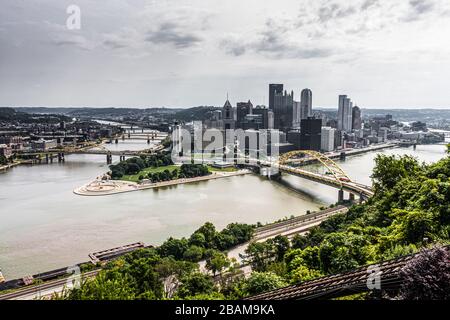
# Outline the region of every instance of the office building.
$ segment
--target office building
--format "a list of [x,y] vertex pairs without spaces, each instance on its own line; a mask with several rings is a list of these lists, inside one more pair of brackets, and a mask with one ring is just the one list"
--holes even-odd
[[346,132],[350,132],[352,129],[352,104],[351,100],[346,96],[348,95],[340,95],[339,97],[338,110],[338,130],[340,130]]
[[301,121],[300,134],[301,132],[300,143],[300,149],[305,150],[311,150],[320,151],[321,147],[321,129],[322,123],[321,119],[307,118],[309,119],[302,119]]
[[284,93],[275,95],[273,113],[274,111],[274,128],[286,132],[292,128],[293,124],[293,91],[289,95],[286,90]]
[[243,128],[243,124],[244,120],[247,115],[252,115],[253,107],[253,105],[250,100],[247,102],[239,102],[237,103],[236,112],[236,124],[237,128]]
[[357,106],[354,106],[352,109],[352,130],[360,130],[362,127],[361,113],[361,109]]
[[12,156],[12,148],[8,145],[4,144],[0,144],[0,156],[2,156],[6,158],[8,158]]
[[272,129],[273,127],[273,123],[271,128],[270,126],[270,118],[272,115],[272,123],[273,121],[273,112],[268,109],[264,106],[259,105],[255,108],[253,109],[252,114],[255,115],[259,115],[261,116],[262,126],[261,128],[264,129]]
[[270,110],[268,110],[268,129],[274,129],[274,112]]
[[234,110],[231,104],[228,99],[227,99],[222,109],[222,119],[223,129],[227,130],[230,129],[235,129],[235,123]]
[[275,96],[278,95],[282,95],[283,93],[283,84],[269,84],[269,109],[273,111],[274,110],[275,102]]
[[39,140],[31,142],[31,149],[33,150],[37,150],[42,151],[57,147],[57,140],[49,140],[39,139]]
[[300,111],[300,118],[303,119],[307,119],[307,118],[312,116],[312,91],[309,89],[303,89],[301,92]]
[[292,124],[293,129],[298,129],[300,128],[301,114],[301,103],[297,101],[293,101],[293,126]]
[[325,152],[330,152],[334,150],[335,148],[335,135],[336,129],[329,127],[322,127],[321,130],[321,150]]

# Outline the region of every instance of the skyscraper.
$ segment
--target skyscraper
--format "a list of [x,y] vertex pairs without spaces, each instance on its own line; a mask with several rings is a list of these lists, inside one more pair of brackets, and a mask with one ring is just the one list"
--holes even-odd
[[335,139],[335,135],[336,129],[329,127],[322,127],[321,130],[321,151],[328,152],[333,151],[334,149]]
[[338,130],[348,132],[352,130],[352,104],[351,100],[346,96],[348,95],[340,95],[339,97],[338,112]]
[[320,151],[321,147],[321,129],[322,123],[321,119],[315,119],[311,117],[310,118],[301,120],[300,139],[300,149],[305,150],[311,150]]
[[230,129],[235,129],[234,110],[231,104],[228,99],[227,99],[222,109],[222,115],[223,129],[227,130]]
[[362,127],[361,113],[361,109],[357,106],[354,106],[352,110],[352,129],[355,130],[360,130]]
[[309,89],[303,89],[301,93],[300,110],[300,115],[301,119],[307,119],[307,118],[312,116],[312,91]]
[[269,109],[273,111],[274,110],[275,100],[275,96],[278,95],[283,94],[283,84],[269,84]]
[[256,115],[261,115],[262,119],[263,126],[262,129],[269,129],[269,118],[271,113],[273,118],[273,113],[264,106],[256,106],[256,108],[254,108],[252,113]]
[[284,93],[279,94],[275,94],[274,99],[274,110],[273,108],[274,116],[274,128],[286,132],[293,127],[293,109],[294,105],[293,94],[293,90],[289,95],[286,90]]
[[238,128],[242,128],[242,124],[246,116],[250,114],[251,116],[253,109],[253,105],[250,100],[247,102],[239,102],[237,103],[236,112],[236,118],[237,122],[236,124]]
[[294,129],[298,129],[300,128],[301,114],[301,103],[298,101],[293,101],[293,127]]

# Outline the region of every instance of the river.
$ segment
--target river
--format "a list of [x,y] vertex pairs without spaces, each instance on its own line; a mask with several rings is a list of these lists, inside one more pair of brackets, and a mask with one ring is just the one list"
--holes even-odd
[[[15,167],[0,176],[0,267],[7,279],[38,273],[88,260],[89,253],[138,241],[158,245],[170,236],[178,237],[187,236],[206,221],[212,222],[220,229],[232,222],[259,223],[271,222],[287,216],[305,214],[306,210],[316,210],[321,206],[333,203],[337,200],[337,190],[292,176],[284,176],[281,183],[253,175],[233,177],[192,184],[181,185],[155,190],[148,190],[102,197],[84,197],[73,194],[73,189],[88,182],[107,169],[105,156],[95,155],[67,155],[65,163]],[[445,145],[429,145],[412,148],[396,148],[349,157],[340,165],[355,181],[370,184],[369,176],[376,153],[395,154],[411,154],[423,161],[432,162],[445,156]],[[149,148],[145,140],[127,140],[106,147],[124,150],[135,150]],[[312,165],[310,170],[320,170],[316,165]]]

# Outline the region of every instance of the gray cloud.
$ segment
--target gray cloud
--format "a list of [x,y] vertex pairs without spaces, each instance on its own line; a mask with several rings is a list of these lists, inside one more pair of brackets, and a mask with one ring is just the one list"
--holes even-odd
[[84,37],[80,35],[72,35],[65,33],[61,33],[61,34],[54,36],[50,43],[53,45],[61,47],[66,46],[72,46],[82,50],[85,50],[89,51],[93,49],[94,45]]
[[403,21],[414,21],[419,19],[424,15],[433,11],[435,7],[435,3],[430,0],[410,0],[409,3],[410,9],[406,16],[403,19]]
[[409,2],[412,8],[414,9],[416,13],[421,14],[431,11],[433,9],[434,5],[435,4],[428,0],[410,0],[410,2]]
[[123,42],[119,40],[114,40],[110,39],[108,40],[104,40],[102,44],[106,47],[112,49],[119,49],[127,47],[127,45]]
[[202,41],[200,37],[193,33],[186,31],[182,31],[180,26],[170,22],[165,22],[161,24],[156,30],[150,31],[146,34],[145,40],[151,43],[156,44],[167,44],[172,45],[178,48],[187,48],[195,45]]
[[323,6],[319,8],[318,13],[318,15],[319,21],[323,23],[333,19],[339,19],[347,17],[358,12],[357,11],[354,7],[351,6],[345,7],[340,6],[338,3],[332,3],[329,5]]
[[284,26],[277,26],[270,19],[266,23],[265,29],[261,32],[256,40],[245,43],[243,41],[234,39],[227,39],[221,42],[227,53],[236,56],[242,55],[248,52],[252,52],[263,55],[269,58],[307,59],[328,57],[334,54],[334,51],[328,48],[321,48],[309,45],[302,45],[290,42],[287,38],[286,32],[289,30]]
[[364,11],[378,4],[378,0],[365,0],[362,4],[360,8],[361,8],[362,11]]

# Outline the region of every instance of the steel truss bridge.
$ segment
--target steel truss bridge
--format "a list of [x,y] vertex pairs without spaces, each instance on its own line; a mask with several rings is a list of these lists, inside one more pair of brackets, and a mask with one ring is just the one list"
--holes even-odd
[[[350,193],[350,199],[353,200],[356,194],[362,200],[368,199],[374,195],[373,189],[369,186],[352,181],[352,180],[338,164],[323,154],[322,153],[310,150],[296,150],[281,155],[277,161],[251,159],[247,157],[240,157],[239,160],[245,160],[245,164],[251,166],[276,168],[279,172],[294,175],[309,180],[330,186],[339,189],[339,202],[343,202],[343,191]],[[306,156],[321,163],[327,170],[327,174],[315,173],[293,165],[298,156]]]
[[74,149],[54,150],[49,150],[38,152],[24,152],[19,155],[38,155],[47,154],[51,155],[60,154],[86,154],[101,155],[124,156],[133,156],[148,155],[157,151],[164,149],[163,145],[158,145],[149,149],[136,151],[126,150],[109,150],[104,146],[97,146],[96,149],[92,148],[93,149],[86,148],[82,149],[78,149],[72,148]]
[[[286,153],[280,156],[278,163],[278,167],[280,171],[307,179],[337,188],[342,191],[346,191],[351,194],[360,196],[360,198],[365,199],[374,195],[372,188],[368,186],[352,181],[351,179],[339,165],[331,159],[319,152],[310,150],[298,150]],[[327,170],[327,174],[314,173],[289,164],[290,160],[296,158],[301,155],[306,155],[320,162]]]

